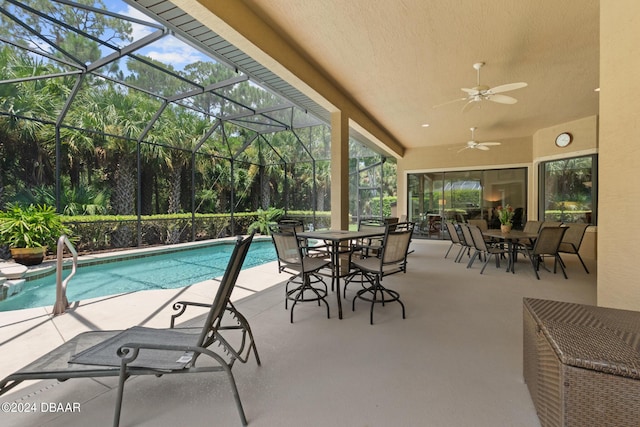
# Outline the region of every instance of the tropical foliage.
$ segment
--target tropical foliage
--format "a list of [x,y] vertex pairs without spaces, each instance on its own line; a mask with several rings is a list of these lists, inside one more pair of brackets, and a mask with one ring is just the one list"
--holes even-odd
[[55,247],[58,238],[63,234],[69,234],[69,229],[63,225],[61,218],[55,211],[53,207],[44,205],[31,205],[24,207],[16,204],[11,206],[5,211],[0,213],[0,243],[14,248]]
[[[259,117],[251,112],[276,106],[284,101],[238,75],[237,71],[203,57],[180,69],[139,52],[106,62],[107,50],[125,46],[135,40],[133,24],[109,14],[100,14],[53,1],[25,0],[26,5],[80,30],[75,32],[46,22],[40,15],[12,4],[8,6],[18,21],[0,13],[0,35],[13,43],[0,43],[0,209],[13,202],[51,205],[65,215],[114,215],[119,216],[193,213],[231,213],[266,211],[270,208],[330,211],[330,128],[316,120],[304,126],[304,113],[292,108]],[[130,246],[136,238],[135,223],[124,221],[108,233],[115,246]],[[172,243],[185,239],[185,223],[179,221],[162,229],[163,242]],[[376,186],[394,195],[395,165],[387,163],[384,179],[376,178]],[[381,160],[366,149],[359,149],[358,157],[364,162]],[[78,3],[104,7],[103,1],[82,1]],[[237,117],[236,121],[217,119],[221,117]],[[373,192],[362,196],[374,198],[380,194]],[[44,43],[35,34],[40,33],[48,42]],[[81,72],[88,67],[93,73]]]

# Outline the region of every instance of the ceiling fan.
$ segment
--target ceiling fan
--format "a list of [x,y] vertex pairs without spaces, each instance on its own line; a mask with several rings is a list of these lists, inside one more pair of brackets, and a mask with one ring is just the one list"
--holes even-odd
[[477,105],[480,101],[487,100],[494,102],[505,104],[514,104],[518,100],[510,96],[504,95],[502,93],[526,87],[528,83],[520,82],[501,85],[491,88],[488,86],[480,84],[480,69],[486,64],[483,62],[473,64],[473,68],[477,71],[477,85],[472,88],[461,88],[462,91],[467,93],[467,97],[459,98],[433,107],[435,108],[452,103],[462,101],[467,101],[462,110],[463,112],[467,111]]
[[490,149],[489,146],[496,146],[502,144],[499,142],[479,142],[475,141],[474,133],[477,128],[475,127],[471,127],[471,140],[469,141],[460,149],[456,152],[459,153],[467,149],[476,149],[486,151]]

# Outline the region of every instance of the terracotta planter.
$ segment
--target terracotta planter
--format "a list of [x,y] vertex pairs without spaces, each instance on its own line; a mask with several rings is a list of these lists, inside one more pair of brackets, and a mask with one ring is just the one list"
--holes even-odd
[[20,264],[28,266],[37,265],[42,263],[47,247],[35,247],[33,248],[10,248],[11,254],[14,261]]
[[501,232],[504,233],[509,233],[511,231],[512,227],[512,225],[510,224],[502,224],[501,227]]

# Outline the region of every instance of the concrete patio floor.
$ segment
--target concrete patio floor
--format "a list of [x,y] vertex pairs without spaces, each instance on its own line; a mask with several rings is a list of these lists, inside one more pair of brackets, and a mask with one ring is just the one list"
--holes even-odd
[[[241,272],[233,297],[237,308],[250,320],[263,365],[258,367],[252,357],[247,364],[235,364],[234,373],[250,426],[540,426],[522,374],[522,297],[530,297],[596,304],[596,260],[585,260],[592,274],[587,274],[574,256],[565,256],[569,279],[543,270],[537,281],[529,264],[521,258],[514,275],[490,264],[481,276],[479,261],[470,268],[443,258],[450,242],[414,240],[407,273],[384,278],[385,285],[400,292],[408,313],[403,321],[399,305],[376,306],[373,325],[369,325],[369,306],[357,300],[355,312],[351,310],[351,287],[343,301],[344,319],[338,320],[335,293],[330,294],[331,319],[326,319],[326,311],[313,303],[297,305],[293,325],[284,306],[283,275],[278,275],[275,262]],[[167,327],[173,301],[181,300],[210,301],[218,282],[208,281],[182,289],[142,292],[75,303],[69,313],[51,318],[50,308],[0,312],[0,377],[8,375],[73,336],[86,330],[121,329],[136,325]],[[162,426],[188,425],[241,426],[226,378],[220,374],[133,377],[127,381],[121,426]],[[18,403],[37,409],[31,413],[1,413],[2,426],[99,426],[112,424],[117,382],[115,378],[69,380],[61,384],[54,380],[26,382],[0,398],[1,403]],[[74,412],[46,411],[50,405],[80,409]]]

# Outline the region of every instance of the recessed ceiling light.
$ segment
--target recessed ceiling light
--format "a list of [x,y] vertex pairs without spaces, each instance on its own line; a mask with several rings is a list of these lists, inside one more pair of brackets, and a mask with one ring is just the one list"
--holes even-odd
[[600,88],[599,87],[593,90],[596,92],[600,92]]
[[426,127],[424,128],[431,126],[427,123],[425,123],[420,126],[424,127]]

